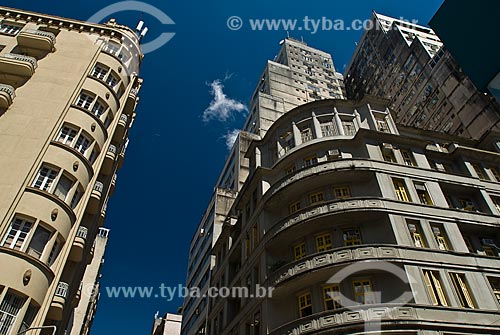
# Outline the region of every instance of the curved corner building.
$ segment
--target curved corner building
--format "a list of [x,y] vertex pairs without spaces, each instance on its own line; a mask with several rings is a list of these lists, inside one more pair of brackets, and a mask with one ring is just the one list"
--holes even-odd
[[428,131],[396,126],[383,99],[367,96],[361,101],[321,100],[296,107],[279,117],[260,140],[254,140],[247,152],[250,163],[250,174],[235,201],[231,211],[232,220],[227,220],[214,248],[216,263],[211,278],[211,286],[250,292],[250,298],[233,296],[211,299],[207,325],[208,334],[270,334],[277,335],[320,334],[426,334],[455,335],[500,333],[500,171],[500,133],[491,133],[479,142]]
[[[26,331],[29,327],[56,326],[56,334],[64,334],[76,307],[82,295],[90,294],[87,286],[82,293],[81,280],[96,251],[93,244],[96,237],[107,239],[107,230],[102,228],[108,197],[112,194],[116,181],[116,173],[122,164],[127,142],[128,130],[134,120],[138,94],[142,81],[137,74],[143,56],[134,30],[117,24],[112,20],[104,25],[94,24],[2,7],[0,11],[0,251],[0,335],[12,335]],[[80,334],[80,330],[73,330],[70,334]],[[49,335],[53,329],[46,329]]]

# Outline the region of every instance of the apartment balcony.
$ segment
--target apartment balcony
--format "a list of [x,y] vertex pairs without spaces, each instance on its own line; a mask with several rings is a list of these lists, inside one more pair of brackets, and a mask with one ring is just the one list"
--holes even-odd
[[93,214],[97,214],[102,196],[103,190],[104,190],[104,186],[102,182],[98,181],[96,181],[92,190],[90,198],[88,204],[87,209],[88,213]]
[[17,36],[17,41],[19,46],[27,48],[31,48],[46,51],[52,51],[56,42],[56,37],[53,33],[37,30],[27,29],[20,32]]
[[83,254],[88,233],[88,229],[85,227],[79,227],[74,241],[70,251],[69,260],[73,261],[74,262],[80,262],[83,258]]
[[106,216],[107,207],[107,203],[105,203],[102,208],[101,211],[100,216],[98,222],[99,227],[102,227],[103,224]]
[[127,128],[128,120],[128,116],[125,114],[121,114],[118,123],[113,136],[113,140],[119,142],[123,139],[125,132]]
[[4,84],[0,84],[0,108],[5,109],[7,109],[12,103],[15,97],[15,90],[12,86]]
[[47,317],[52,320],[58,321],[62,320],[64,307],[68,296],[69,284],[64,282],[59,282],[56,289]]
[[127,98],[124,108],[124,113],[131,115],[136,108],[139,99],[138,97],[139,87],[137,87],[131,89]]
[[111,173],[116,157],[117,150],[116,146],[111,144],[108,148],[101,169],[101,173],[105,175],[109,175]]
[[24,77],[31,77],[34,73],[37,66],[37,61],[34,57],[11,53],[8,53],[0,55],[0,73],[2,73]]

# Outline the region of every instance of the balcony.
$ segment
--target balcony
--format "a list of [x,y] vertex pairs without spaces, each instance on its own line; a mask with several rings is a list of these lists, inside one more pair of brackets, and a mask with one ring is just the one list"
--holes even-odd
[[137,87],[130,90],[128,97],[126,101],[124,109],[124,113],[131,115],[136,108],[139,99],[138,96],[137,97],[140,88],[138,87]]
[[5,109],[6,109],[12,104],[13,100],[15,97],[15,90],[12,86],[4,84],[0,84],[0,108]]
[[108,148],[108,149],[105,156],[101,170],[101,173],[105,175],[109,175],[112,171],[114,162],[115,162],[117,149],[116,146],[111,144]]
[[70,251],[69,260],[73,261],[74,262],[80,262],[83,258],[83,254],[88,233],[88,229],[85,227],[79,227],[74,241]]
[[92,190],[92,191],[88,204],[87,209],[88,213],[93,214],[97,214],[99,207],[104,187],[103,183],[99,181],[96,181]]
[[121,114],[119,120],[113,136],[113,140],[118,141],[116,142],[121,142],[124,136],[125,132],[127,128],[128,120],[128,116],[124,114]]
[[63,311],[66,300],[68,296],[69,284],[64,282],[59,282],[56,289],[47,317],[52,320],[58,321],[62,320],[63,315]]
[[11,53],[7,53],[0,55],[0,72],[3,73],[17,76],[26,77],[31,77],[34,73],[37,66],[37,61],[34,57]]
[[52,51],[56,42],[56,38],[53,33],[37,30],[27,29],[20,32],[17,36],[17,41],[19,46],[27,48],[31,48],[46,51]]
[[101,211],[99,221],[98,219],[99,226],[100,228],[103,224],[106,216],[107,207],[107,203],[105,203],[102,208]]

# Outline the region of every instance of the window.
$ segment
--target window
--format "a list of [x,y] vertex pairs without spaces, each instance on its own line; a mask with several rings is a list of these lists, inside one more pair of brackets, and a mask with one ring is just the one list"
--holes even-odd
[[85,154],[90,145],[90,139],[86,136],[84,134],[80,134],[80,135],[75,145],[75,149],[79,151],[80,153]]
[[312,315],[312,302],[311,295],[310,293],[306,293],[299,296],[298,297],[299,313],[299,317],[305,317],[311,315]]
[[428,192],[424,183],[416,182],[414,182],[414,186],[416,190],[420,203],[428,205],[433,205],[433,203]]
[[254,249],[258,244],[259,242],[259,234],[257,224],[255,224],[252,228],[252,233],[253,245]]
[[431,227],[437,243],[440,250],[450,250],[448,241],[443,228],[442,225],[438,224],[431,224]]
[[497,302],[500,303],[500,279],[496,278],[488,278],[494,294],[496,299],[497,299]]
[[317,202],[322,202],[324,200],[324,196],[323,192],[317,192],[309,195],[310,204],[319,203]]
[[91,105],[94,100],[94,96],[91,95],[84,92],[81,92],[76,102],[76,105],[83,108],[88,109],[89,109]]
[[323,234],[316,236],[316,250],[317,252],[321,252],[332,249],[332,241],[331,234],[327,233]]
[[495,167],[490,167],[490,170],[492,174],[493,175],[495,180],[498,182],[500,182],[500,174],[499,170]]
[[292,203],[290,206],[290,214],[294,213],[300,210],[301,209],[301,205],[300,201],[299,201]]
[[99,118],[101,117],[106,110],[107,109],[107,105],[100,99],[98,99],[94,105],[92,109],[92,113],[93,113]]
[[99,64],[96,64],[91,74],[92,76],[101,80],[104,80],[105,77],[109,70],[110,69],[102,64],[98,63]]
[[498,197],[491,197],[496,209],[499,214],[500,212],[500,198]]
[[351,228],[353,229],[349,229],[343,230],[343,235],[344,245],[346,246],[350,246],[359,245],[362,243],[361,236],[360,232],[358,228]]
[[33,222],[28,221],[20,218],[15,218],[12,222],[9,230],[7,234],[2,242],[2,246],[8,248],[16,250],[22,250],[30,232],[33,225]]
[[485,171],[479,164],[472,164],[472,166],[479,178],[483,180],[490,180]]
[[427,247],[424,236],[421,230],[420,224],[418,221],[412,220],[407,220],[407,224],[413,243],[415,247],[423,248]]
[[424,270],[424,277],[428,292],[431,299],[432,304],[436,306],[449,306],[444,292],[442,286],[439,276],[438,271]]
[[393,146],[390,144],[385,143],[381,145],[382,156],[385,162],[397,163],[394,153]]
[[364,280],[357,280],[353,281],[355,300],[357,302],[363,304],[372,304],[376,303],[375,298],[372,287],[371,281],[367,279],[362,279]]
[[313,138],[312,132],[310,128],[305,128],[305,129],[301,131],[301,139],[302,143],[304,143],[312,140]]
[[62,243],[58,240],[56,240],[50,252],[47,263],[50,267],[53,264],[59,253],[61,249]]
[[82,189],[79,186],[75,191],[75,193],[74,193],[70,203],[70,207],[73,209],[76,207],[79,201],[80,200],[83,193]]
[[61,129],[58,136],[57,137],[57,141],[62,143],[64,144],[71,145],[72,142],[78,131],[74,128],[66,125],[64,125]]
[[343,199],[350,198],[351,196],[350,189],[348,186],[345,186],[341,187],[335,187],[334,189],[334,193],[335,199]]
[[483,251],[485,255],[494,257],[498,257],[498,252],[499,248],[497,246],[496,242],[493,238],[489,237],[484,237],[486,238],[480,238],[481,243]]
[[399,179],[393,179],[393,182],[397,198],[399,201],[410,202],[411,200],[408,194],[408,191],[405,184],[403,180]]
[[304,167],[309,167],[317,164],[318,162],[318,160],[316,156],[313,156],[306,158],[302,161],[304,162]]
[[3,301],[0,305],[0,334],[11,334],[12,328],[20,311],[23,306],[25,302],[25,298],[14,294],[8,291],[4,297]]
[[38,311],[38,307],[35,306],[31,304],[28,307],[28,308],[22,321],[21,327],[20,328],[18,334],[27,331],[31,325]]
[[465,275],[461,273],[450,273],[451,278],[455,289],[459,298],[460,303],[462,307],[469,308],[475,308],[471,293],[466,281]]
[[458,198],[459,208],[460,209],[468,211],[476,211],[476,208],[473,201],[471,199],[465,198],[460,198],[459,200]]
[[17,35],[20,31],[22,28],[22,26],[20,26],[2,22],[0,25],[0,33],[6,34],[9,35]]
[[106,81],[107,84],[112,88],[114,88],[117,84],[120,81],[114,73],[110,73],[107,78]]
[[305,248],[305,243],[303,242],[298,244],[293,247],[294,251],[294,258],[295,260],[299,260],[303,258],[304,257],[306,253]]
[[340,290],[338,285],[331,285],[323,287],[323,293],[324,309],[327,310],[334,310],[338,309],[342,307],[341,302]]
[[49,240],[51,235],[50,231],[40,226],[39,225],[36,229],[32,239],[27,250],[28,254],[38,259],[40,259],[47,244]]
[[463,236],[464,241],[467,247],[469,252],[472,253],[476,253],[476,251],[473,246],[471,240],[472,239],[468,236]]
[[55,189],[54,194],[55,195],[63,201],[66,201],[67,196],[70,190],[73,185],[73,181],[69,178],[66,175],[62,174]]
[[401,150],[401,152],[403,159],[404,163],[409,166],[416,166],[416,163],[413,154],[408,150]]
[[58,173],[58,171],[52,169],[45,166],[42,166],[38,173],[32,186],[32,187],[40,189],[44,191],[50,192],[52,184]]

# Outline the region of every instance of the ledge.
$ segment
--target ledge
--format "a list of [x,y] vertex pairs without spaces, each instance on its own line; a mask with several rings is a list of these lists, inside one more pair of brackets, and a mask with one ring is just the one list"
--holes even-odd
[[62,208],[63,208],[70,218],[71,220],[71,226],[73,226],[76,221],[76,215],[68,204],[60,199],[56,196],[52,194],[34,187],[28,186],[27,186],[25,190],[25,192],[33,193],[36,194],[53,201],[54,202]]
[[47,277],[49,282],[53,281],[54,275],[54,274],[48,265],[44,263],[38,259],[24,252],[0,246],[0,253],[4,253],[12,256],[17,257],[29,263],[37,268],[43,272],[46,277]]
[[89,174],[89,180],[93,178],[94,172],[93,168],[91,164],[88,160],[82,153],[75,149],[60,142],[52,140],[49,144],[56,146],[65,150],[71,153],[79,158],[84,164]]
[[84,112],[92,117],[97,123],[100,127],[106,139],[108,138],[108,133],[107,129],[102,121],[93,113],[91,111],[79,106],[75,104],[71,104],[70,107],[76,109],[80,110],[80,111]]

